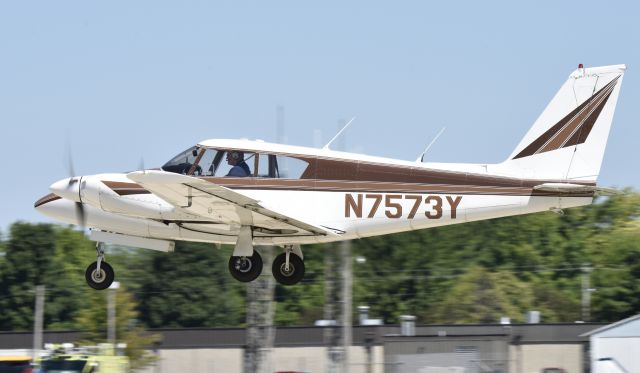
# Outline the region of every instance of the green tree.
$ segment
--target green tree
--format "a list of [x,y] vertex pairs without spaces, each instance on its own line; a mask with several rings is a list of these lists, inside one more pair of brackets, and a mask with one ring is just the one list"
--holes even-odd
[[527,310],[532,310],[533,300],[533,294],[531,288],[525,283],[517,279],[513,274],[506,272],[491,272],[481,267],[474,267],[464,275],[460,277],[443,301],[437,305],[433,311],[437,319],[445,323],[497,323],[502,316],[509,316],[517,321],[523,322]]
[[84,299],[95,291],[86,285],[84,274],[87,266],[96,259],[95,248],[95,243],[85,238],[84,233],[67,228],[59,228],[55,228],[55,250],[51,258],[51,285],[47,287],[47,293],[45,309],[45,327],[49,329],[60,330],[64,329],[68,330],[77,328],[76,320],[78,313],[84,306]]
[[640,225],[637,220],[623,225],[618,225],[611,232],[606,234],[606,239],[600,236],[594,246],[594,253],[593,257],[594,269],[592,276],[593,280],[592,284],[596,291],[593,295],[593,319],[607,321],[614,321],[634,315],[640,311]]
[[209,244],[178,242],[174,253],[145,252],[136,264],[136,268],[130,268],[126,278],[136,283],[136,296],[140,303],[141,319],[148,327],[192,327],[215,326],[234,326],[244,322],[244,285],[235,281],[228,273],[227,266],[231,252],[228,247],[220,250]]
[[58,227],[48,224],[32,224],[19,222],[11,225],[9,238],[5,244],[5,259],[0,276],[0,287],[2,294],[0,302],[3,311],[0,315],[0,328],[6,330],[30,330],[33,325],[34,291],[36,285],[45,285],[45,300],[44,325],[46,329],[73,329],[75,325],[75,317],[81,305],[82,299],[87,293],[83,278],[84,270],[78,263],[85,260],[88,242],[81,233],[67,228]]
[[[276,283],[275,295],[276,303],[275,321],[277,325],[312,325],[314,321],[324,318],[323,308],[324,300],[324,256],[327,250],[337,250],[340,245],[309,245],[304,248],[305,277],[302,282],[294,286],[283,286]],[[271,267],[270,263],[265,263],[265,267],[262,272],[268,271],[270,276],[271,271]],[[279,248],[274,248],[274,257],[283,251]]]

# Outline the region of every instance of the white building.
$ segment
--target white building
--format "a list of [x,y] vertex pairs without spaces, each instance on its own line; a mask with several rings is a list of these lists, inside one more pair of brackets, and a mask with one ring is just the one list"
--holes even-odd
[[640,314],[603,327],[602,327],[581,335],[590,337],[592,373],[625,373],[640,372]]

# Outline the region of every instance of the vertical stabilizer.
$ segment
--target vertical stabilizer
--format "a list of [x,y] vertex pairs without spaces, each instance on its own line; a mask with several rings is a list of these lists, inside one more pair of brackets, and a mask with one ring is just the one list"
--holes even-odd
[[502,165],[511,173],[517,173],[529,178],[573,180],[578,181],[595,181],[599,173],[621,84],[626,67],[622,65],[614,65],[594,68],[579,68],[572,73],[510,156]]

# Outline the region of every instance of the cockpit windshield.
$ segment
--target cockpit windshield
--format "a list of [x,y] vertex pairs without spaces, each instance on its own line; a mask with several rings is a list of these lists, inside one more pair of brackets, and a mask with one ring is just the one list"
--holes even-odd
[[180,153],[168,162],[162,167],[164,171],[188,175],[199,176],[215,176],[216,168],[225,152],[213,149],[196,146],[194,146]]
[[195,162],[197,158],[198,154],[198,147],[194,146],[180,153],[165,164],[162,168],[164,171],[182,174],[188,174],[191,168]]

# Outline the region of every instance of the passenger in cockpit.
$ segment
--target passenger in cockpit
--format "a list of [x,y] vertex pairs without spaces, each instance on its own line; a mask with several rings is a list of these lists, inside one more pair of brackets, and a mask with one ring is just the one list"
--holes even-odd
[[239,151],[229,151],[226,155],[226,160],[229,165],[233,166],[226,176],[235,177],[246,177],[251,175],[251,171],[249,167],[244,160],[244,153]]

